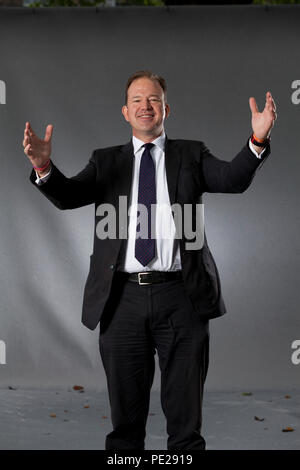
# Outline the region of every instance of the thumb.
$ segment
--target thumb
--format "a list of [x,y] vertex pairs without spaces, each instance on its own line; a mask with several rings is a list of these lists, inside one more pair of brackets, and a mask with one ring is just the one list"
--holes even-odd
[[48,124],[46,128],[44,140],[47,142],[49,142],[51,139],[53,131],[53,125],[50,124],[49,126]]
[[258,113],[259,112],[256,101],[254,97],[250,97],[249,100],[249,104],[252,114]]

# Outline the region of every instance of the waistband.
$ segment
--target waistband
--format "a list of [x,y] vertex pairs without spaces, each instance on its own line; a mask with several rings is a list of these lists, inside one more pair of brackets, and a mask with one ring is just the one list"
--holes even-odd
[[117,276],[132,282],[138,283],[140,285],[150,285],[156,283],[162,283],[167,282],[178,279],[182,279],[182,270],[176,271],[149,271],[133,273],[129,273],[120,271],[116,271],[115,274]]

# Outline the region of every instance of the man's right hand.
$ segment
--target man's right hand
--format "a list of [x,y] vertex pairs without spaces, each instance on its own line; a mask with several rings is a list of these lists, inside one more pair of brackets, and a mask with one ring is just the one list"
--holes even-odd
[[47,126],[44,139],[40,139],[34,132],[29,122],[26,122],[24,133],[24,138],[23,142],[24,152],[28,157],[34,167],[43,168],[49,160],[49,165],[45,169],[41,171],[37,170],[38,175],[41,176],[45,175],[49,171],[50,165],[49,159],[51,152],[51,141],[53,129],[53,125],[49,125]]

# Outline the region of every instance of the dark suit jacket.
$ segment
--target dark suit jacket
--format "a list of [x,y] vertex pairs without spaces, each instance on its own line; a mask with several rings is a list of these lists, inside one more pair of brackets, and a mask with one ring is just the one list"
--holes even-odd
[[[51,178],[40,187],[35,184],[36,174],[32,171],[30,178],[33,184],[59,209],[72,209],[93,203],[95,207],[95,228],[93,253],[90,258],[90,268],[84,291],[82,318],[83,324],[92,330],[95,329],[100,319],[110,292],[113,277],[123,241],[119,238],[100,240],[96,234],[96,225],[102,217],[96,215],[97,206],[104,203],[114,204],[118,216],[119,196],[126,196],[130,200],[133,165],[133,146],[131,141],[124,145],[95,150],[85,168],[77,176],[66,178],[53,163]],[[241,193],[248,188],[256,171],[262,164],[270,153],[269,147],[265,150],[262,159],[258,159],[251,151],[247,143],[231,162],[221,160],[212,155],[202,142],[187,140],[173,140],[166,138],[165,157],[167,180],[171,205],[176,203],[181,205],[201,203],[202,194],[206,192],[217,193]],[[183,237],[179,242],[184,284],[194,308],[203,319],[210,319],[223,315],[226,311],[222,296],[218,271],[205,237],[204,246],[198,250],[186,250],[186,240],[182,229]]]

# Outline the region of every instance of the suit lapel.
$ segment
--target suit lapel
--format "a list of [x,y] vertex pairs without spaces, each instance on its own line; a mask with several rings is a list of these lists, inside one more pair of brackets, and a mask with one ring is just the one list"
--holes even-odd
[[178,179],[179,171],[181,163],[181,154],[176,146],[176,142],[172,140],[169,140],[166,135],[165,150],[165,163],[168,188],[171,206],[176,202],[177,190]]
[[116,188],[118,195],[123,195],[127,196],[129,202],[131,191],[133,168],[134,156],[132,140],[122,147],[119,156],[121,158],[117,158],[115,162],[117,175]]

